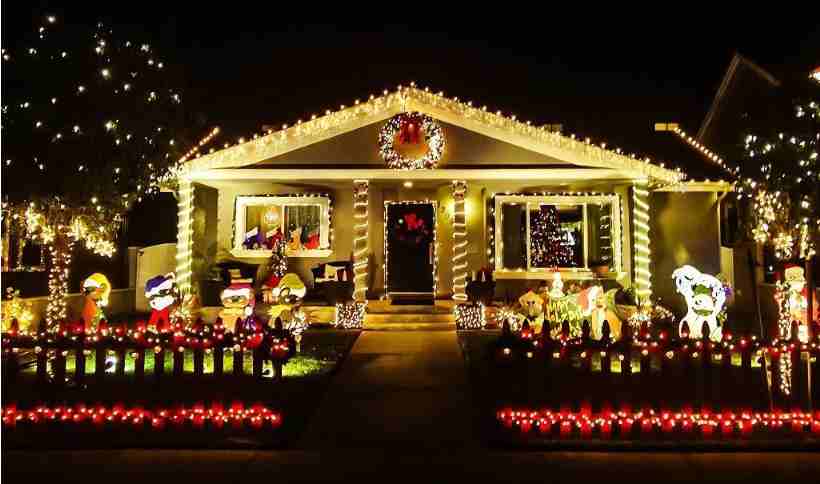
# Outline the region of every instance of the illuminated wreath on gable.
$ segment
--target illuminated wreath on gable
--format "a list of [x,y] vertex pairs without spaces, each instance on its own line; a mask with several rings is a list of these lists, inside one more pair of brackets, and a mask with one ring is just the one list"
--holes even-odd
[[[442,128],[429,116],[416,112],[399,114],[388,120],[379,132],[379,141],[380,153],[389,168],[403,170],[430,169],[435,167],[442,155],[444,144],[444,138]],[[401,142],[410,141],[417,141],[422,137],[427,146],[427,152],[423,157],[414,159],[405,157],[397,152],[394,145],[398,134]]]

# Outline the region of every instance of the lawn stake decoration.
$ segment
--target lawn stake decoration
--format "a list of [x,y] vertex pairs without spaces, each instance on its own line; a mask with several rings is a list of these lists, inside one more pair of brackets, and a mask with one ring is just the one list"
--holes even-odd
[[621,329],[622,323],[620,319],[610,307],[607,301],[607,294],[601,286],[593,286],[578,293],[578,302],[581,308],[584,318],[589,318],[591,322],[591,336],[593,340],[601,340],[604,322],[608,323],[611,331],[610,336],[613,340],[618,340],[621,336]]
[[672,275],[675,280],[677,292],[683,295],[688,307],[687,315],[680,322],[679,329],[682,333],[684,324],[688,325],[690,338],[701,339],[703,325],[708,325],[710,337],[714,341],[720,341],[722,337],[722,331],[718,321],[718,316],[723,309],[726,297],[723,285],[718,279],[713,276],[702,273],[692,266],[686,265],[675,270]]
[[235,332],[243,330],[249,331],[256,326],[255,322],[254,309],[255,303],[254,290],[251,284],[242,282],[234,282],[221,293],[220,297],[224,308],[219,312],[219,316],[229,331]]
[[[379,148],[381,156],[389,168],[404,170],[429,169],[434,168],[441,158],[444,147],[443,129],[429,116],[415,112],[401,113],[388,120],[379,132]],[[396,141],[402,144],[425,142],[427,146],[427,151],[422,157],[415,159],[408,158],[398,153],[395,148]]]
[[106,276],[100,273],[94,273],[83,282],[83,291],[85,295],[85,300],[82,315],[84,326],[87,330],[94,331],[101,320],[105,319],[105,315],[102,308],[108,306],[111,287],[111,285]]
[[171,314],[173,308],[178,302],[179,294],[175,279],[175,275],[173,272],[165,275],[159,275],[148,280],[145,287],[145,295],[152,310],[148,324],[149,327],[157,331],[167,331],[170,327],[172,317]]
[[[798,340],[804,343],[809,341],[809,321],[814,318],[808,318],[808,292],[803,268],[796,265],[788,265],[784,272],[784,284],[778,285],[778,289],[775,294],[777,302],[784,308],[786,318],[781,317],[779,332],[780,339],[792,339],[791,331],[792,321],[798,321]],[[819,307],[815,301],[814,308]]]

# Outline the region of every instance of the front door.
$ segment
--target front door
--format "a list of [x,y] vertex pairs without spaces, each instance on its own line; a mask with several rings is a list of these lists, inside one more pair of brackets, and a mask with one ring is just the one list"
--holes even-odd
[[386,271],[385,277],[387,296],[396,295],[425,295],[434,296],[435,246],[435,207],[433,202],[389,202],[386,206],[385,221],[386,226],[385,249]]

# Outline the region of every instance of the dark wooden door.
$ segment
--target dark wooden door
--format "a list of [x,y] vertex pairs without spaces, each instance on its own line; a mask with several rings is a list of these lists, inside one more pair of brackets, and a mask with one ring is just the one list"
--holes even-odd
[[433,294],[434,290],[435,226],[435,209],[432,203],[422,202],[388,204],[386,212],[385,223],[387,224],[386,241],[387,294]]

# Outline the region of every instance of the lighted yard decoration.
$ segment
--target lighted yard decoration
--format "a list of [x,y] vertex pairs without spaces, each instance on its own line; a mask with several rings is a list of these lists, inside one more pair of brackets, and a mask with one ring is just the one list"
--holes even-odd
[[9,285],[6,289],[6,298],[2,303],[0,310],[2,314],[2,327],[3,331],[11,331],[14,319],[18,322],[16,330],[30,331],[34,318],[34,314],[32,310],[31,303],[20,298],[20,291]]
[[145,295],[152,310],[148,324],[150,328],[161,331],[167,330],[170,326],[173,308],[179,303],[179,293],[176,284],[176,278],[174,273],[167,273],[169,274],[155,276],[146,282],[145,291]]
[[111,285],[106,276],[100,273],[94,273],[83,281],[83,291],[85,295],[85,300],[82,312],[82,317],[85,329],[92,331],[96,329],[100,321],[106,317],[102,309],[108,306],[111,289]]
[[[398,114],[387,121],[380,131],[379,136],[379,148],[381,156],[389,168],[406,170],[434,168],[442,156],[444,145],[444,137],[442,128],[429,116],[415,112]],[[419,158],[413,159],[405,157],[397,151],[395,146],[396,142],[403,144],[413,144],[424,143],[427,149],[425,154]]]
[[[803,268],[795,265],[789,265],[784,272],[784,281],[777,284],[775,299],[781,309],[778,324],[779,337],[783,339],[789,339],[793,337],[791,333],[793,321],[798,323],[798,340],[806,344],[809,340],[808,293]],[[819,308],[815,297],[814,310]]]
[[235,332],[243,330],[252,330],[256,325],[256,319],[253,313],[255,302],[254,291],[252,286],[248,283],[233,283],[223,291],[220,296],[224,308],[219,312],[219,317],[221,318],[226,329],[230,331]]
[[697,339],[702,337],[703,326],[708,325],[710,338],[715,341],[720,341],[722,337],[721,327],[718,323],[718,315],[722,312],[726,297],[723,284],[715,277],[708,274],[704,274],[692,266],[686,265],[675,270],[672,276],[675,280],[677,292],[683,296],[688,308],[686,316],[680,321],[679,330],[683,334],[684,323],[689,327],[689,337]]
[[158,193],[160,184],[173,178],[179,163],[196,152],[183,153],[179,150],[194,143],[186,140],[185,132],[192,124],[183,111],[181,93],[177,88],[173,71],[149,43],[117,37],[109,26],[99,22],[94,28],[84,29],[79,21],[66,30],[58,17],[48,16],[31,36],[3,45],[3,162],[4,193],[3,214],[17,227],[21,237],[42,243],[49,257],[49,297],[45,317],[50,326],[67,317],[66,297],[73,249],[80,245],[96,254],[111,257],[117,249],[114,242],[128,209],[146,196]]
[[[610,339],[615,340],[620,339],[622,322],[608,302],[608,293],[604,291],[601,286],[593,286],[581,291],[578,295],[578,303],[581,308],[583,316],[590,321],[591,337],[596,340],[600,340],[603,335],[602,329],[605,321],[608,323],[610,330]],[[614,297],[615,290],[610,294]]]

